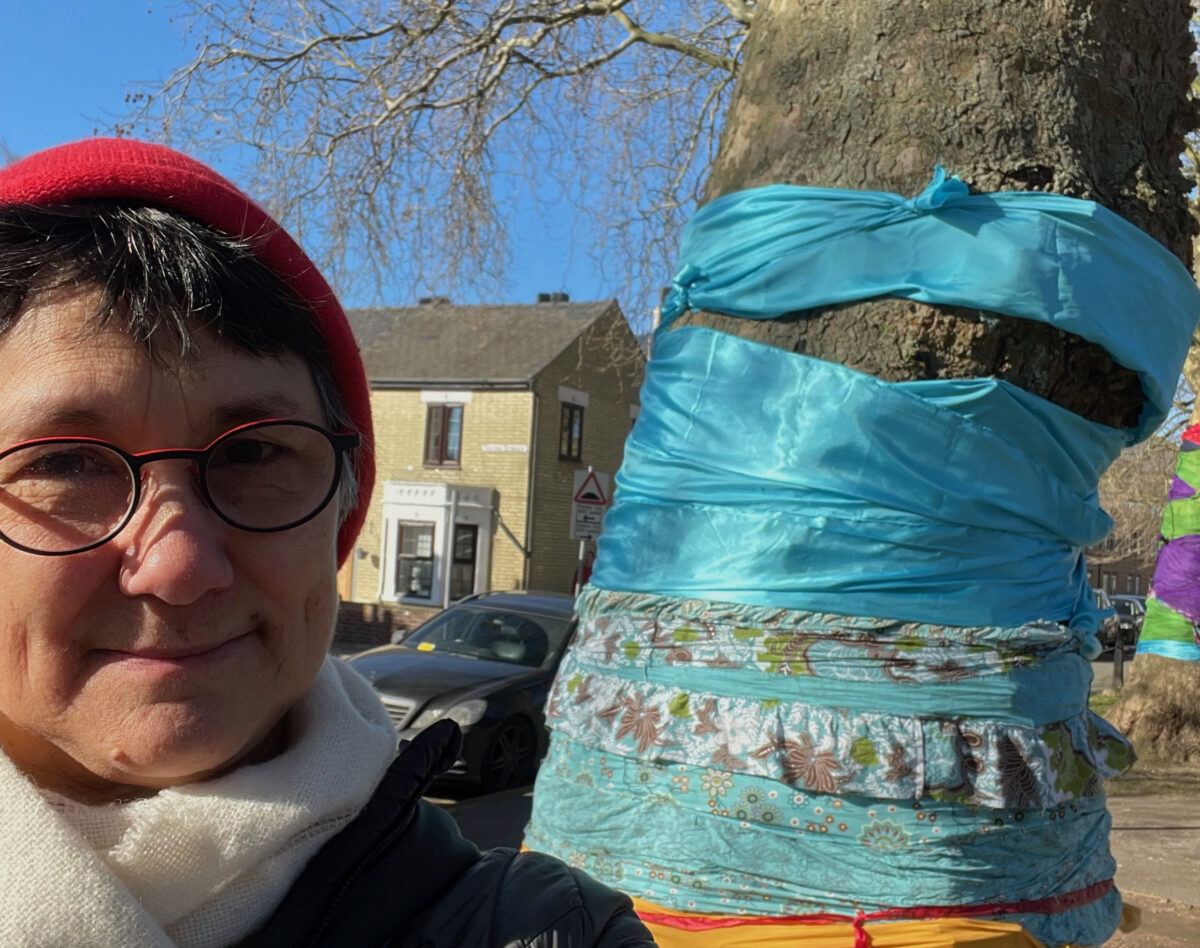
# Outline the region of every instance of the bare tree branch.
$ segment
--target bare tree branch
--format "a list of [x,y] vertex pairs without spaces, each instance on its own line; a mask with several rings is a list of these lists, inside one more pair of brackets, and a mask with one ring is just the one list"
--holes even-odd
[[636,23],[622,10],[614,10],[612,14],[629,32],[636,41],[692,57],[714,67],[724,69],[732,74],[736,72],[736,60],[732,58],[715,56],[706,50],[683,42],[678,37],[647,31]]
[[754,4],[748,0],[637,0],[598,0],[182,0],[197,56],[165,83],[133,98],[138,111],[117,130],[147,132],[219,161],[303,237],[343,292],[365,293],[392,304],[427,294],[501,295],[516,250],[509,240],[512,220],[535,213],[561,220],[560,206],[570,206],[577,252],[591,254],[612,294],[626,296],[626,309],[648,313],[664,276],[672,271],[677,230],[696,201],[713,151]]
[[751,25],[754,19],[755,5],[753,2],[743,2],[743,0],[720,0],[721,4],[727,8],[735,21],[747,27]]

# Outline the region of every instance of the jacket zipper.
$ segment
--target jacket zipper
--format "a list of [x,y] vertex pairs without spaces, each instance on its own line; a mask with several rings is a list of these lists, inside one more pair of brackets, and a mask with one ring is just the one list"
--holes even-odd
[[400,813],[398,819],[393,822],[370,849],[353,865],[344,874],[322,918],[307,943],[308,948],[317,948],[321,938],[332,922],[334,911],[340,901],[356,880],[408,827],[417,807],[436,774],[430,773],[424,777],[407,805]]

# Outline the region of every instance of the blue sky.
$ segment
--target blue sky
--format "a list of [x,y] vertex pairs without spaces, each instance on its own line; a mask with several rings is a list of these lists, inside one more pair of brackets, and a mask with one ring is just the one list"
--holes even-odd
[[[163,79],[188,58],[181,30],[171,20],[172,6],[147,0],[0,0],[0,142],[17,156],[93,134],[126,113],[125,96],[140,83]],[[525,255],[528,262],[511,270],[504,298],[487,302],[533,302],[538,292],[567,290],[573,300],[593,300],[614,295],[614,288],[604,286],[583,252],[570,253],[570,219],[523,222],[518,232],[517,257],[524,246],[538,251]],[[347,305],[362,305],[373,301],[346,298]],[[413,303],[409,298],[385,301],[400,305]],[[477,299],[455,299],[459,302],[485,302]]]

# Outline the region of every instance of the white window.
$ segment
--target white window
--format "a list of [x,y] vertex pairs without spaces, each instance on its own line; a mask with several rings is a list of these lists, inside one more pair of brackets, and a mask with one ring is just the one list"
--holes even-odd
[[399,534],[397,546],[396,579],[395,595],[399,598],[433,599],[435,525],[431,523],[402,522],[399,526]]

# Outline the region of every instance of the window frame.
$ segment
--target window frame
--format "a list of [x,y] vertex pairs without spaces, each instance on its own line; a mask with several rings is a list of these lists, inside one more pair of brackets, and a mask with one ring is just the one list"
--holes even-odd
[[[461,468],[463,423],[465,414],[465,403],[427,403],[422,463],[424,467],[449,468]],[[457,442],[454,455],[450,456],[448,449],[450,432],[453,426],[452,421],[454,412],[458,412],[457,435]],[[436,430],[437,436],[436,442],[431,436]]]
[[[396,600],[418,600],[424,602],[435,602],[436,586],[437,523],[432,521],[420,521],[402,520],[397,522],[398,531],[396,536],[394,582],[394,592]],[[403,567],[404,561],[428,563],[428,576],[429,594],[426,596],[411,592],[406,588],[403,582],[404,571]],[[429,552],[427,556],[404,554],[404,537],[405,529],[418,528],[427,529],[429,533]]]
[[[559,437],[559,459],[564,461],[581,462],[583,457],[582,453],[585,406],[568,402],[561,402]],[[578,416],[578,439],[573,436],[573,419]]]

